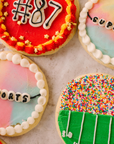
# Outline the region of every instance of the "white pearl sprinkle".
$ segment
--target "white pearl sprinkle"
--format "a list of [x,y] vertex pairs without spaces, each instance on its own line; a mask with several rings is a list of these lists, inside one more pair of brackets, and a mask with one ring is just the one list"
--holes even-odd
[[37,85],[39,89],[43,89],[45,85],[45,84],[44,80],[39,80],[37,83]]
[[92,8],[93,6],[93,2],[89,1],[85,4],[85,6],[88,10]]
[[112,61],[111,60],[109,56],[107,55],[103,55],[102,59],[101,60],[103,63],[108,64]]
[[42,112],[43,110],[43,106],[39,104],[38,103],[35,107],[35,111],[38,112]]
[[18,54],[15,54],[14,56],[13,54],[12,61],[14,64],[20,64],[21,58],[22,57]]

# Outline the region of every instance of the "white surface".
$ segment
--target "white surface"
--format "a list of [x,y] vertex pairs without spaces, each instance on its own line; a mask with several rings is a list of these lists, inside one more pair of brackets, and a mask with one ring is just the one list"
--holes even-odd
[[[63,48],[60,51],[53,55],[40,57],[31,57],[31,59],[39,65],[39,66],[43,71],[47,79],[49,87],[50,92],[50,96],[49,101],[43,116],[40,122],[37,127],[36,127],[32,130],[26,134],[22,136],[12,138],[4,137],[0,136],[0,138],[4,140],[7,144],[62,144],[62,142],[56,130],[55,121],[55,112],[56,104],[60,95],[64,89],[67,83],[77,76],[89,73],[105,73],[109,74],[114,75],[114,70],[112,70],[103,66],[92,59],[86,52],[82,47],[79,41],[76,32],[76,34],[72,40]],[[87,0],[79,0],[81,7],[82,8]]]

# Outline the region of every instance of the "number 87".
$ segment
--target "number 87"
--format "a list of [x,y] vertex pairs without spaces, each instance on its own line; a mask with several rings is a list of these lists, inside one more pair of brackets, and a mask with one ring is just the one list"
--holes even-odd
[[47,8],[47,4],[46,0],[41,0],[41,4],[40,2],[39,4],[40,1],[38,0],[34,0],[35,10],[33,12],[31,17],[29,21],[30,25],[34,27],[38,27],[42,25],[43,24],[44,29],[49,29],[51,26],[54,20],[59,14],[62,10],[62,6],[58,3],[54,1],[49,1],[49,6],[54,7],[55,9],[49,17],[45,20],[44,8],[45,9]]

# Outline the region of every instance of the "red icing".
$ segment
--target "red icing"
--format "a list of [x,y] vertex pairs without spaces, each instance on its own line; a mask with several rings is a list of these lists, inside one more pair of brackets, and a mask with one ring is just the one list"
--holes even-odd
[[[55,36],[55,32],[61,30],[61,25],[65,23],[65,17],[68,15],[66,11],[66,7],[69,5],[64,1],[66,0],[53,0],[61,4],[63,9],[61,13],[56,17],[51,26],[50,29],[47,30],[43,28],[43,25],[39,27],[36,28],[31,26],[28,19],[27,24],[18,25],[17,22],[18,21],[13,21],[12,19],[14,15],[12,12],[13,9],[17,9],[13,6],[13,2],[16,0],[7,0],[7,1],[9,4],[9,6],[3,8],[3,12],[8,12],[8,16],[7,16],[5,21],[4,23],[7,29],[7,31],[10,35],[11,36],[15,37],[17,40],[18,41],[22,41],[18,38],[21,36],[24,36],[25,38],[24,40],[26,41],[27,40],[31,41],[33,46],[38,46],[36,45],[42,44],[50,40],[43,37],[45,36],[43,35],[48,34],[51,39],[54,34]],[[63,37],[62,39],[58,39],[56,42],[52,41],[53,42],[44,46],[43,47],[42,51],[38,51],[38,55],[47,52],[45,51],[50,51],[58,47],[65,42],[66,38],[67,38],[71,31],[69,31],[66,29],[62,37]],[[33,54],[34,52],[34,48],[32,47],[27,47],[25,46],[21,47],[16,45],[16,41],[14,41],[8,40],[7,43],[12,46],[16,46],[15,48],[20,51],[25,51],[26,53]],[[70,10],[72,14],[73,15],[69,15],[69,21],[71,22],[75,22],[75,16],[74,16],[76,11],[76,7],[73,3],[73,1],[72,0],[72,5],[70,6]],[[54,10],[54,8],[48,5],[48,6],[45,10],[45,20],[49,17]],[[34,9],[35,8],[33,3],[34,1],[35,0],[31,0],[31,4],[33,5],[33,9],[30,12],[32,13]],[[0,28],[0,33],[3,33],[4,31],[4,30]],[[50,0],[47,0],[47,5],[49,1]],[[21,15],[19,20],[21,20]],[[24,0],[25,3],[26,0]]]
[[0,32],[1,34],[5,32],[5,30],[0,27]]
[[19,51],[24,51],[25,47],[26,46],[20,46],[16,45],[16,49]]
[[1,142],[0,140],[0,144],[4,144]]
[[[44,35],[47,34],[51,36],[52,36],[56,33],[54,32],[60,30],[62,24],[65,23],[65,16],[67,15],[66,10],[67,4],[66,2],[62,0],[63,1],[59,0],[55,0],[58,2],[63,6],[63,10],[62,11],[54,21],[50,29],[46,30],[42,27],[44,26],[38,27],[36,28],[31,26],[28,21],[27,24],[18,25],[17,22],[18,21],[13,21],[12,18],[14,16],[12,12],[10,11],[13,9],[17,9],[13,6],[13,2],[16,0],[7,0],[7,1],[9,4],[10,5],[6,8],[4,8],[4,11],[7,11],[9,15],[8,16],[5,21],[5,26],[6,24],[7,29],[11,36],[14,36],[17,40],[21,36],[19,35],[25,36],[25,40],[28,40],[32,42],[32,44],[37,46],[38,45],[43,43],[47,41],[48,40],[44,38]],[[54,9],[52,6],[51,8],[48,4],[48,8],[45,9],[45,15],[46,19],[48,18],[53,11]],[[47,0],[48,3],[49,0]],[[31,5],[35,6],[34,5],[34,4]],[[21,15],[20,18],[21,20]],[[33,4],[33,1],[33,0],[32,1]]]
[[15,46],[17,42],[18,41],[13,41],[9,39],[7,42],[10,46]]
[[27,46],[26,48],[25,46],[25,52],[29,54],[33,54],[34,53],[34,49],[32,45],[32,47]]

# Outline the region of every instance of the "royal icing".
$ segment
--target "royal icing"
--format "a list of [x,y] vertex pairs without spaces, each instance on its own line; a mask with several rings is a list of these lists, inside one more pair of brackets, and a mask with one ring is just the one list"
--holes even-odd
[[76,25],[75,15],[76,13],[76,7],[74,4],[74,0],[72,1],[68,0],[64,1],[56,0],[40,0],[42,1],[36,0],[25,0],[27,1],[21,0],[7,0],[7,4],[3,0],[0,4],[0,13],[1,11],[0,20],[0,35],[1,39],[5,41],[6,43],[14,48],[19,51],[24,51],[29,54],[35,54],[39,55],[49,51],[54,50],[62,45],[67,39],[73,29]]
[[96,143],[100,144],[102,143],[106,143],[110,144],[114,142],[114,131],[112,130],[114,127],[114,112],[113,108],[114,104],[113,105],[114,97],[114,78],[110,76],[103,74],[93,74],[89,75],[86,75],[76,79],[69,82],[65,89],[61,95],[61,99],[60,110],[58,118],[58,123],[61,134],[62,137],[66,144],[76,144],[87,143],[91,143],[95,144]]
[[[25,57],[23,58],[18,54],[7,52],[3,52],[1,53],[0,54],[0,69],[1,67],[0,76],[0,86],[1,90],[0,97],[0,134],[3,135],[12,135],[17,134],[22,132],[26,129],[30,128],[31,125],[35,123],[37,118],[41,115],[44,109],[44,105],[46,104],[47,100],[47,89],[43,74],[40,71],[36,65],[36,64],[29,62]],[[41,82],[37,87],[37,85],[38,81],[43,81],[43,86]],[[1,59],[4,54],[4,60]]]
[[[114,65],[114,48],[113,50],[114,44],[113,37],[114,27],[114,23],[113,19],[114,19],[113,15],[110,13],[113,13],[113,9],[114,1],[112,0],[106,1],[108,0],[99,0],[93,1],[91,0],[85,4],[85,6],[82,10],[80,14],[79,23],[80,21],[79,28],[79,34],[84,45],[85,44],[87,47],[87,51],[91,53],[96,59],[98,59],[105,64],[109,64]],[[94,44],[94,48],[93,50],[93,46]]]

